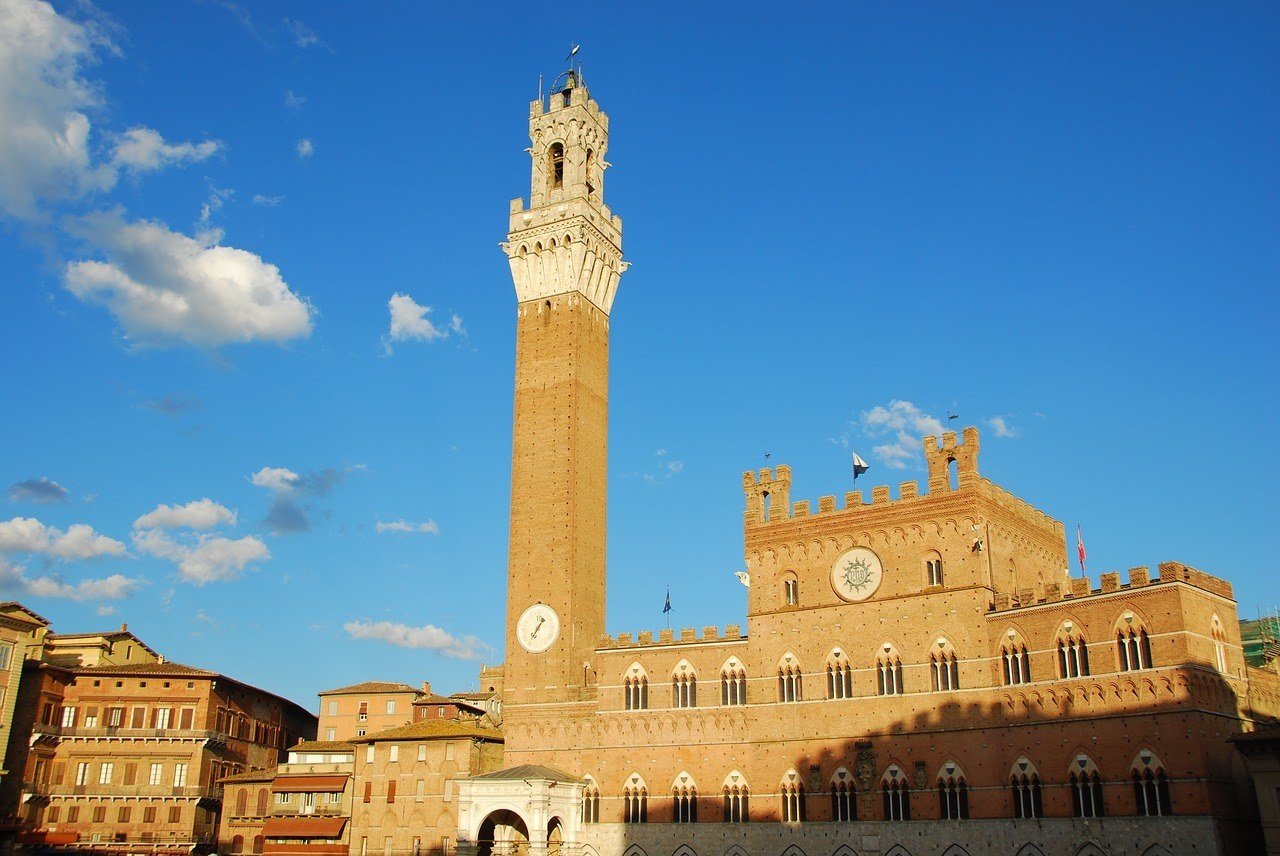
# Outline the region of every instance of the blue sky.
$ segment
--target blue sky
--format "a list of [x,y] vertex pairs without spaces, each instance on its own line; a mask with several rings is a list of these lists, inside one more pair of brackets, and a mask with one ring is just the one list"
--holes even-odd
[[[741,472],[771,462],[792,464],[796,500],[849,490],[849,449],[872,462],[866,485],[924,477],[916,439],[951,410],[983,430],[982,472],[1085,534],[1092,573],[1176,559],[1232,580],[1245,616],[1278,598],[1266,536],[1280,509],[1267,468],[1276,431],[1280,254],[1280,8],[1273,4],[802,5],[785,9],[722,4],[628,6],[564,16],[513,6],[176,3],[56,4],[0,0],[0,128],[0,354],[10,369],[0,456],[0,596],[20,599],[68,632],[128,624],[170,658],[224,671],[314,706],[315,691],[366,678],[428,680],[449,691],[471,687],[479,661],[502,658],[515,298],[502,252],[508,199],[528,195],[527,104],[576,41],[592,93],[612,118],[608,202],[623,219],[628,271],[612,314],[609,630],[656,629],[668,583],[679,626],[742,621]],[[401,316],[393,339],[390,300],[399,294]]]

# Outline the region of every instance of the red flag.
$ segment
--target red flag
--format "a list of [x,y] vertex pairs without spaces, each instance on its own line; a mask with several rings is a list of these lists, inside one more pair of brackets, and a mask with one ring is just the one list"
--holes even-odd
[[1083,542],[1079,523],[1077,529],[1077,546],[1079,561],[1082,573],[1085,573],[1085,567],[1086,553],[1085,546]]

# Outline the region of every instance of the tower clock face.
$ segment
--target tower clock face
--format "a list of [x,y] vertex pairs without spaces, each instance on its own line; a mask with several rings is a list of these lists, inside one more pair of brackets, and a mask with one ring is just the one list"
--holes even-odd
[[558,636],[560,625],[558,616],[552,608],[544,604],[536,604],[527,608],[518,621],[516,630],[518,641],[525,650],[531,653],[540,653],[546,651],[555,641]]
[[866,547],[856,547],[841,555],[833,565],[831,575],[833,589],[843,599],[850,602],[858,602],[868,599],[876,592],[883,578],[883,566],[877,555]]

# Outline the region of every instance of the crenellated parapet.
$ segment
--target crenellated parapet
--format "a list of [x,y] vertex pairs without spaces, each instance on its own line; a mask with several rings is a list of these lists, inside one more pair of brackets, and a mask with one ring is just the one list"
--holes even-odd
[[1078,601],[1088,598],[1155,587],[1173,582],[1182,582],[1212,594],[1227,598],[1233,598],[1232,586],[1225,580],[1176,562],[1168,562],[1159,564],[1159,577],[1152,579],[1148,566],[1136,566],[1127,570],[1128,582],[1122,582],[1121,572],[1113,571],[1100,574],[1097,587],[1093,586],[1087,577],[1070,577],[1057,582],[1039,584],[1012,592],[1001,592],[994,595],[992,611],[1001,612],[1069,600]]
[[[940,441],[934,437],[926,437],[923,442],[929,469],[928,493],[921,493],[919,483],[913,480],[903,481],[895,487],[880,485],[871,487],[869,501],[863,489],[844,493],[842,506],[833,494],[818,497],[816,512],[809,500],[790,501],[791,469],[785,465],[742,473],[746,499],[745,526],[749,529],[761,526],[782,524],[804,519],[838,518],[843,523],[861,523],[905,513],[926,513],[931,505],[950,498],[964,499],[979,497],[988,500],[1002,512],[1004,517],[1026,527],[1037,536],[1061,543],[1066,535],[1061,522],[978,474],[976,469],[979,444],[977,428],[969,427],[963,431],[964,442],[959,444],[955,433],[945,434]],[[948,479],[948,468],[953,460],[957,467],[957,485],[953,490]]]
[[653,631],[641,631],[633,637],[632,633],[621,633],[616,636],[605,635],[600,637],[596,645],[597,651],[621,649],[650,648],[723,642],[737,642],[747,640],[739,624],[725,625],[723,634],[717,625],[703,626],[700,635],[694,627],[681,628],[677,631],[672,629],[663,629],[657,632],[656,639]]

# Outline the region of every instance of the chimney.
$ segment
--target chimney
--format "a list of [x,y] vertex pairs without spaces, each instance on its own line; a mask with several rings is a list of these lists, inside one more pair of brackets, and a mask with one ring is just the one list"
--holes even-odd
[[421,686],[421,690],[423,694],[429,697],[431,694],[431,683],[428,681],[423,681]]

